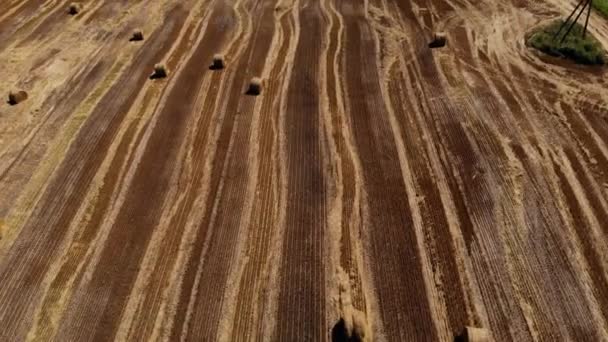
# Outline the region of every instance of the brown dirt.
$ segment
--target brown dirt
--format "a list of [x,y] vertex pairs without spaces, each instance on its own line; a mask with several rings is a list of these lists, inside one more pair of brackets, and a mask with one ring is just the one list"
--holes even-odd
[[[0,84],[5,91],[27,89],[28,99],[16,106],[0,105],[0,340],[130,340],[313,341],[361,337],[369,341],[451,341],[467,327],[483,328],[496,341],[571,340],[608,340],[608,104],[606,70],[552,61],[526,48],[523,37],[535,25],[571,10],[575,1],[421,0],[397,1],[279,0],[83,1],[83,11],[72,17],[66,14],[67,1],[0,0]],[[608,47],[608,21],[594,14],[590,31]],[[440,49],[427,48],[434,32],[445,32],[448,44]],[[156,63],[164,63],[170,72],[165,79],[147,79]],[[258,97],[244,94],[253,76],[264,80]],[[208,64],[217,53],[229,61],[222,69],[211,70]],[[134,45],[127,40],[136,28],[146,32],[144,41]]]

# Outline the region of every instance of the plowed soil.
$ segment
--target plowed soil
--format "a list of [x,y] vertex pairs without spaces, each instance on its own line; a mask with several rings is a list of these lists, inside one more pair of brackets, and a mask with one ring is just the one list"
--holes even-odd
[[[357,331],[368,341],[451,341],[467,326],[484,328],[495,341],[608,341],[608,75],[602,67],[585,67],[541,55],[525,46],[525,34],[542,23],[570,13],[576,1],[466,0],[83,0],[80,14],[68,16],[66,0],[0,0],[0,90],[4,99],[0,104],[0,341],[324,341]],[[589,31],[608,48],[608,19],[593,12]],[[448,45],[438,49],[427,48],[434,32],[446,32]],[[245,94],[251,78],[262,77],[264,86],[259,96]],[[27,90],[28,100],[12,106],[7,103],[9,91]],[[214,71],[208,67],[217,52],[226,56],[226,68]],[[168,78],[149,79],[155,63],[167,65]],[[144,30],[144,41],[129,41],[136,28]]]

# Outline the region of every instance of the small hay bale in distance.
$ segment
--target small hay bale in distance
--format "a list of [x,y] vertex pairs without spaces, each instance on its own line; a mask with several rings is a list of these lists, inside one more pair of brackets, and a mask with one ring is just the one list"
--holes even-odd
[[24,101],[28,98],[28,95],[26,91],[20,90],[22,91],[10,91],[8,97],[8,103],[11,105],[16,105]]
[[78,3],[72,2],[74,3],[70,3],[68,7],[68,14],[73,15],[74,15],[78,14],[81,10],[82,9],[80,4]]
[[210,65],[210,69],[213,70],[220,70],[224,68],[226,64],[225,60],[224,55],[220,54],[215,54],[213,57],[212,64]]
[[445,33],[441,32],[436,32],[438,33],[435,33],[432,40],[429,44],[430,49],[431,48],[436,48],[443,47],[445,46],[447,41],[447,37]]
[[256,96],[260,94],[262,90],[263,84],[263,80],[259,77],[253,77],[250,82],[246,94],[248,95],[252,95]]
[[154,70],[150,77],[150,79],[158,79],[167,77],[168,73],[168,71],[166,67],[163,63],[159,63],[154,66]]
[[139,29],[135,29],[137,30],[134,30],[132,35],[130,39],[130,41],[140,41],[144,40],[144,38],[143,31]]
[[454,341],[463,342],[493,342],[493,340],[487,329],[466,326],[462,334],[456,337]]

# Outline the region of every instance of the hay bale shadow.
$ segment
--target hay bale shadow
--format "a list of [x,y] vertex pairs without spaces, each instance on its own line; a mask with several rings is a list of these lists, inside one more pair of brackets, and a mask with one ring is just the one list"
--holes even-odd
[[332,342],[361,342],[362,340],[357,334],[349,335],[344,319],[340,317],[340,319],[334,326],[331,331]]
[[71,3],[68,7],[68,14],[72,16],[74,16],[78,14],[81,10],[81,5],[78,3]]
[[262,79],[258,77],[253,77],[250,82],[247,90],[245,94],[248,95],[253,96],[257,96],[261,94],[263,83]]
[[454,337],[454,342],[487,342],[491,341],[489,333],[486,329],[478,328],[467,326],[465,326],[460,334]]
[[465,335],[465,333],[461,333],[461,334],[455,336],[453,342],[467,342],[468,340],[468,339]]
[[221,54],[217,54],[213,56],[213,59],[211,64],[209,67],[210,70],[220,70],[225,68],[226,64],[224,56]]
[[433,40],[428,44],[429,48],[438,48],[443,47],[446,45],[447,41],[447,37],[445,33],[441,32],[434,33]]
[[135,30],[132,35],[129,41],[133,42],[136,41],[142,41],[144,40],[144,36],[142,31],[140,30]]
[[28,98],[28,93],[24,91],[12,92],[13,91],[9,92],[8,99],[7,103],[12,106],[14,106],[24,101]]
[[154,66],[154,70],[152,74],[151,74],[149,78],[152,80],[160,79],[165,78],[167,77],[168,73],[167,69],[164,64],[158,64]]

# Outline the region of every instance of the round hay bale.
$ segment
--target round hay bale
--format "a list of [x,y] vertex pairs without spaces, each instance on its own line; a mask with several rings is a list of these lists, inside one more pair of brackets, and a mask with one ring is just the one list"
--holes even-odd
[[24,101],[28,98],[28,95],[26,91],[20,90],[22,91],[18,91],[12,92],[14,91],[9,92],[8,101],[9,105],[15,105],[20,103]]
[[492,342],[493,340],[490,334],[487,329],[466,326],[462,334],[456,337],[455,341],[470,342]]
[[73,15],[74,15],[78,14],[81,10],[81,5],[78,3],[70,3],[68,7],[68,14]]
[[154,70],[150,77],[150,79],[156,79],[163,78],[167,77],[168,73],[168,71],[165,65],[161,63],[154,65]]
[[225,59],[223,55],[221,54],[216,54],[213,56],[212,65],[211,63],[210,69],[215,70],[219,70],[224,68],[226,63],[225,64]]
[[248,88],[246,95],[258,95],[261,93],[263,86],[263,82],[261,78],[259,77],[253,77],[250,82]]
[[433,40],[429,43],[429,47],[432,48],[437,48],[445,46],[447,41],[447,37],[445,33],[441,32],[438,32],[433,35]]
[[131,39],[130,37],[130,41],[140,41],[144,40],[144,38],[143,31],[139,29],[135,29],[133,33]]

